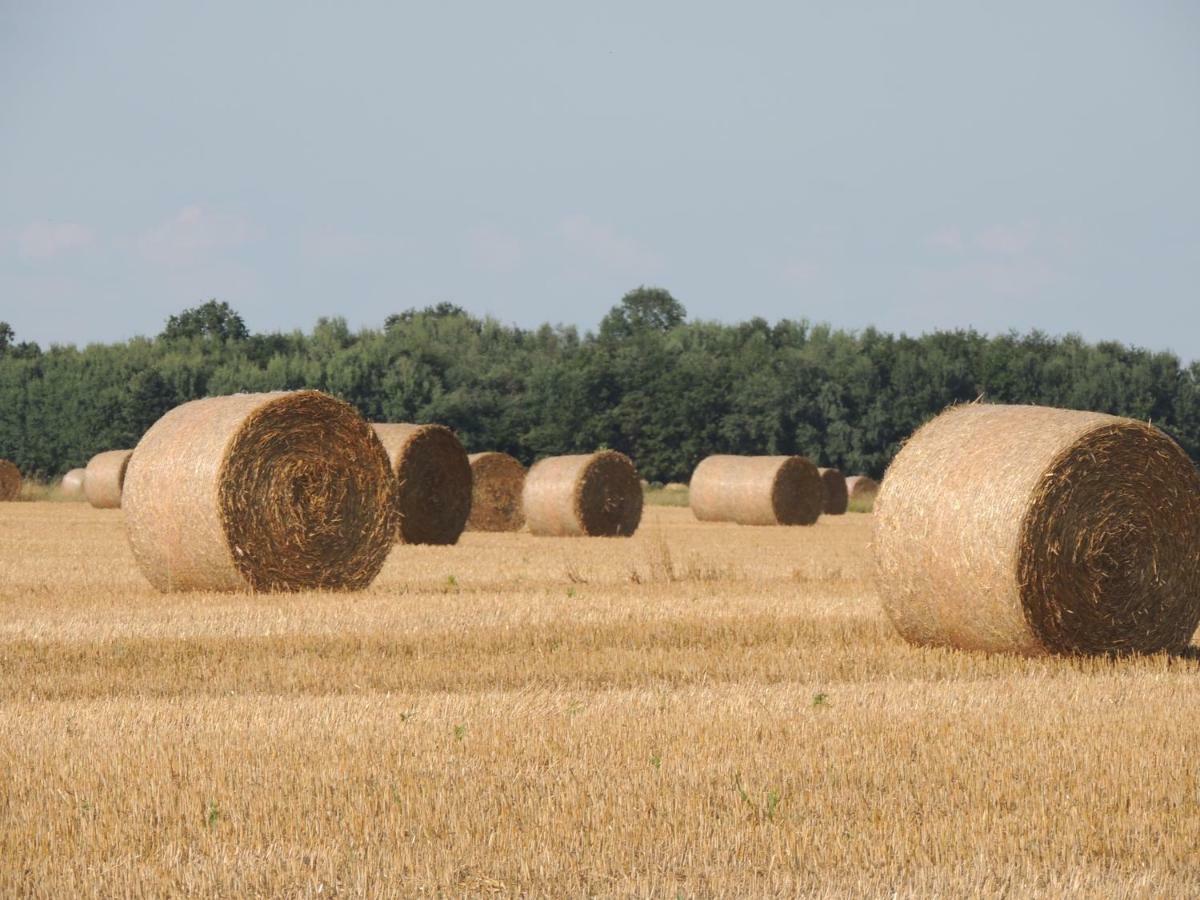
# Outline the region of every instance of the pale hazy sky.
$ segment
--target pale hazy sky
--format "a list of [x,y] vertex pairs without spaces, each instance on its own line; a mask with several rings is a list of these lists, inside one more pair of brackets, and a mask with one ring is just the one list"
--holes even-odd
[[319,315],[345,315],[353,326],[379,324],[388,313],[443,300],[527,326],[547,320],[591,327],[625,291],[642,283],[667,286],[697,318],[790,317],[915,333],[940,327],[1072,331],[1200,356],[1200,2],[958,3],[326,3],[34,3],[0,0],[0,315],[26,340],[80,343],[156,333],[170,313],[215,296],[232,304],[255,330],[309,328]]

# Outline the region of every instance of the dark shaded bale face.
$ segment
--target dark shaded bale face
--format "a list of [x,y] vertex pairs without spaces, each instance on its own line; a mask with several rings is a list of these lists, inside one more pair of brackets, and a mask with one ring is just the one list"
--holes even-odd
[[522,494],[526,473],[524,466],[512,456],[497,451],[469,455],[472,474],[472,490],[471,509],[467,524],[467,530],[500,532],[517,531],[523,527],[525,521],[522,503]]
[[636,469],[626,455],[613,451],[602,451],[593,455],[592,461],[584,470],[577,490],[579,515],[585,532],[593,536],[628,536],[633,534],[639,525],[643,509],[644,495]]
[[455,544],[464,529],[471,509],[472,475],[467,454],[452,430],[442,425],[387,424],[380,423],[373,426],[389,455],[398,484],[397,502],[401,520],[396,537],[404,544]]
[[8,460],[0,459],[0,502],[15,501],[19,498],[22,481],[21,473],[15,464]]

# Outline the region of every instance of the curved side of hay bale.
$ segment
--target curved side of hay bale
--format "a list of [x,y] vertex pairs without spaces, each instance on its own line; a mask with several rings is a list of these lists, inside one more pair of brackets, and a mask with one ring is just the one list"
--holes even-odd
[[749,525],[811,525],[819,519],[824,503],[824,489],[819,471],[811,461],[802,456],[747,456],[715,455],[702,460],[693,474],[690,486],[689,503],[696,518],[702,521],[721,521]]
[[136,562],[149,580],[161,590],[265,591],[346,590],[366,587],[378,573],[392,547],[395,528],[395,485],[386,453],[371,428],[350,405],[315,390],[216,397],[185,403],[162,416],[140,441],[128,466],[123,503],[127,533]]
[[59,493],[64,499],[79,500],[85,499],[84,488],[86,469],[82,468],[77,468],[68,471],[63,477],[59,486]]
[[83,487],[86,499],[94,508],[113,509],[121,507],[123,488],[126,476],[128,464],[133,452],[132,450],[113,450],[96,454],[87,464]]
[[21,473],[15,464],[5,459],[0,459],[0,502],[16,501],[20,494],[22,479]]
[[472,487],[471,466],[464,448],[450,428],[435,424],[403,424],[377,423],[372,426],[386,450],[398,483],[397,503],[400,516],[397,539],[403,543],[445,545],[456,543],[465,527],[471,509]]
[[870,501],[877,495],[880,489],[880,484],[873,478],[863,475],[858,475],[845,478],[848,497],[849,501]]
[[818,468],[825,491],[822,513],[832,515],[840,515],[846,513],[849,501],[849,496],[845,477],[840,470],[833,468]]
[[526,474],[525,467],[511,455],[500,452],[483,452],[469,455],[472,478],[471,510],[467,523],[467,530],[499,532],[519,531],[525,523],[522,505],[522,495]]
[[917,431],[892,462],[877,500],[874,540],[880,596],[886,612],[902,636],[914,643],[1027,654],[1152,652],[1184,648],[1200,622],[1200,474],[1181,448],[1162,432],[1143,423],[1101,414],[1035,407],[970,405],[951,409]]
[[644,499],[639,477],[631,460],[622,453],[606,449],[592,454],[551,457],[538,462],[527,472],[522,499],[526,519],[532,534],[547,536],[631,536],[640,523]]

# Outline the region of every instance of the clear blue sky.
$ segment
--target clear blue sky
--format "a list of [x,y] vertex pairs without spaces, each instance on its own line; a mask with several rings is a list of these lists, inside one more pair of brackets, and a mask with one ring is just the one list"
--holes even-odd
[[344,315],[353,326],[378,324],[389,312],[443,300],[527,326],[547,320],[591,327],[626,290],[642,283],[666,286],[701,318],[790,317],[915,333],[940,327],[1072,331],[1200,356],[1200,2],[959,3],[441,3],[28,3],[0,0],[0,314],[27,340],[80,343],[156,333],[169,313],[215,296],[231,303],[255,330],[309,328],[319,315]]

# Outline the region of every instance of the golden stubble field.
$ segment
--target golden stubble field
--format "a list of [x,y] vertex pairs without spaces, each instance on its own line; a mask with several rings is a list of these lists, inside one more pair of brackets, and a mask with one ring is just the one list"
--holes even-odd
[[0,505],[0,896],[74,896],[823,896],[1195,896],[1200,885],[1200,670],[1194,661],[1161,657],[1127,661],[1029,660],[910,648],[896,637],[878,608],[870,578],[869,515],[825,518],[814,528],[749,528],[695,523],[686,509],[650,508],[635,539],[555,539],[470,533],[454,548],[398,548],[372,590],[356,595],[158,595],[140,578],[125,544],[120,513],[61,502]]

